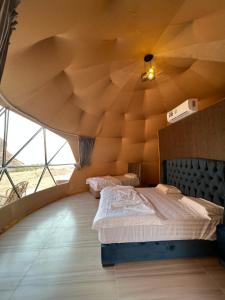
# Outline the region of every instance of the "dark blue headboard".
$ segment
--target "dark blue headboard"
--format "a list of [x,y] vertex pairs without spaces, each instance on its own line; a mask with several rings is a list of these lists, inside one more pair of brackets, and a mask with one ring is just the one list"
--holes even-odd
[[167,184],[173,185],[177,187],[181,190],[183,194],[196,197],[200,197],[208,200],[224,207],[225,201],[225,161],[221,161],[201,158],[179,158],[181,159],[167,160],[163,161],[163,182]]

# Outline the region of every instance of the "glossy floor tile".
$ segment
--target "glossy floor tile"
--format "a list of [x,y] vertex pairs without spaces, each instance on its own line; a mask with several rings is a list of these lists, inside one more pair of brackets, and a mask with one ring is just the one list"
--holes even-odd
[[88,192],[78,195],[69,197],[56,202],[30,215],[0,236],[0,300],[62,300],[66,299],[93,300],[176,300],[225,300],[225,269],[220,266],[216,258],[204,259],[186,259],[119,264],[114,267],[104,269],[101,265],[100,254],[100,245],[97,239],[97,232],[91,229],[92,221],[98,206],[98,200],[94,199]]

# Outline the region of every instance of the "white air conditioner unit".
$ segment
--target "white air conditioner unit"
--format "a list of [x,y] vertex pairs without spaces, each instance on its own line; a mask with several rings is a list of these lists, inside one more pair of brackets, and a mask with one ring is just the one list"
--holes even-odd
[[198,99],[193,98],[187,100],[173,109],[167,113],[167,121],[170,123],[174,123],[194,113],[198,111]]

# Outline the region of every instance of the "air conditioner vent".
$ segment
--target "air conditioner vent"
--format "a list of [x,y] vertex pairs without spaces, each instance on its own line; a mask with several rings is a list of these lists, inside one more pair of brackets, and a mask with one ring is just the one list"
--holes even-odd
[[174,123],[194,113],[198,111],[198,99],[192,98],[194,99],[189,99],[184,102],[172,110],[167,113],[167,121],[170,123]]

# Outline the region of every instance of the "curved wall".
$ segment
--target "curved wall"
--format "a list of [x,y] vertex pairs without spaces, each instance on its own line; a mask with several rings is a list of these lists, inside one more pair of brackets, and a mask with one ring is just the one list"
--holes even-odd
[[10,204],[5,206],[0,209],[0,234],[2,233],[26,216],[35,211],[51,203],[64,197],[68,196],[68,184],[64,184],[57,186],[41,191],[22,198]]
[[[71,135],[69,139],[75,154],[77,151],[76,134],[96,136],[96,142],[90,167],[75,171],[68,189],[69,194],[85,190],[85,178],[90,175],[119,174],[126,171],[128,162],[143,162],[143,180],[148,183],[157,183],[159,178],[158,130],[166,125],[166,112],[190,97],[200,98],[200,108],[205,108],[225,96],[225,36],[224,32],[225,22],[225,2],[220,0],[173,0],[169,1],[159,0],[110,1],[106,0],[91,1],[75,0],[56,1],[50,0],[23,0],[18,8],[18,26],[12,37],[1,87],[2,92],[13,106],[35,118],[46,125]],[[140,75],[144,71],[143,58],[146,53],[153,53],[155,57],[153,63],[157,71],[155,81],[141,82]]]

